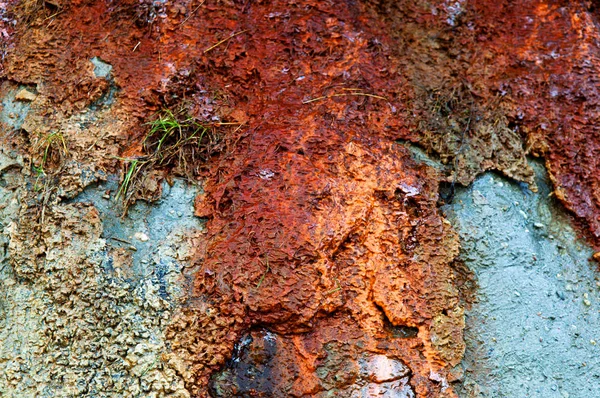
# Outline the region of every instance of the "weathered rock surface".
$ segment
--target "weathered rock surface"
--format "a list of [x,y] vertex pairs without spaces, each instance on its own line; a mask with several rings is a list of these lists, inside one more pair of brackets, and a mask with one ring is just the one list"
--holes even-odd
[[[585,1],[354,1],[149,1],[24,0],[0,2],[0,87],[2,232],[0,364],[5,370],[0,392],[7,395],[44,396],[348,396],[433,397],[454,396],[465,347],[463,332],[472,283],[459,258],[460,238],[437,207],[451,201],[456,184],[469,184],[489,169],[538,189],[526,155],[544,156],[555,192],[593,244],[600,245],[597,103],[598,32],[596,3]],[[130,208],[127,217],[115,197],[120,185],[112,177],[145,157],[148,123],[159,109],[181,110],[221,136],[221,152],[202,162],[158,168],[143,175],[134,199],[146,199]],[[438,168],[419,163],[399,140],[416,143],[442,162]],[[192,170],[190,187],[171,177]],[[440,193],[440,182],[451,188]],[[196,197],[195,184],[204,185]]]
[[467,266],[475,272],[478,282],[478,301],[467,314],[465,372],[463,396],[502,397],[528,396],[535,397],[584,397],[596,395],[600,388],[598,345],[599,304],[600,300],[599,278],[595,265],[588,261],[593,250],[577,237],[558,201],[550,195],[549,181],[541,162],[532,162],[540,192],[532,193],[501,177],[490,173],[480,177],[468,188],[459,190],[454,204],[444,207],[444,212],[458,231],[463,249],[461,256]]

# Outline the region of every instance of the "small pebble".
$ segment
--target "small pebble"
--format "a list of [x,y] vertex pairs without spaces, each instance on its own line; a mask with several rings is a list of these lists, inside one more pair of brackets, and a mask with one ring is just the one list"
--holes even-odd
[[566,284],[565,289],[567,291],[574,291],[574,289],[572,285],[570,284]]
[[136,232],[134,235],[134,237],[140,241],[145,242],[146,242],[150,239],[149,238],[145,233],[140,232]]

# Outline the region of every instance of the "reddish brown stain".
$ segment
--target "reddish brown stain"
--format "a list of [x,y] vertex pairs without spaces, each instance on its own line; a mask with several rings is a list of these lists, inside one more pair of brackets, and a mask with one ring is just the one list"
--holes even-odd
[[[248,327],[261,326],[288,336],[297,333],[310,341],[310,335],[303,335],[316,328],[333,340],[352,347],[342,355],[349,363],[363,351],[381,352],[404,361],[412,370],[411,385],[418,396],[452,396],[451,387],[432,378],[432,372],[443,378],[449,362],[455,364],[462,354],[461,319],[450,263],[456,254],[457,240],[449,226],[443,223],[436,209],[436,185],[431,171],[415,164],[404,148],[393,143],[407,119],[403,116],[406,81],[389,51],[390,38],[375,29],[380,23],[365,16],[360,5],[350,3],[306,2],[290,6],[288,2],[268,2],[233,10],[217,9],[210,20],[219,21],[222,14],[237,21],[232,31],[248,31],[247,36],[215,50],[199,72],[208,86],[226,88],[234,108],[243,109],[249,125],[233,151],[221,158],[206,186],[207,195],[197,203],[197,214],[209,218],[206,250],[196,280],[194,296],[210,301],[227,320],[229,330],[235,332],[219,340],[227,353]],[[306,371],[286,394],[316,394],[329,389],[343,391],[344,383],[330,384],[311,375],[317,365],[310,362],[297,366]],[[391,338],[384,323],[419,328],[419,336],[407,340]],[[305,361],[284,347],[281,355],[293,364]],[[433,319],[452,313],[439,330],[432,331]],[[443,333],[441,346],[434,347],[430,340],[435,333]]]
[[600,187],[599,182],[600,136],[598,132],[598,60],[598,29],[597,10],[593,10],[590,2],[544,2],[532,2],[531,12],[523,14],[521,7],[514,7],[509,11],[524,26],[514,47],[508,47],[496,39],[492,45],[508,55],[516,50],[516,58],[505,57],[509,63],[505,66],[513,71],[509,79],[502,79],[512,91],[515,110],[527,128],[529,145],[546,157],[546,162],[556,186],[556,196],[572,211],[591,234],[592,240],[597,246],[600,242]]

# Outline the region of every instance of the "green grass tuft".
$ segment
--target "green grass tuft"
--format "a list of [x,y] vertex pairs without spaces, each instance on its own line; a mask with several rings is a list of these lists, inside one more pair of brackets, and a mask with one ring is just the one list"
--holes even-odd
[[123,178],[115,199],[123,199],[126,207],[137,198],[143,197],[142,193],[143,185],[142,181],[152,170],[165,169],[191,180],[198,176],[209,158],[219,150],[220,141],[212,126],[206,126],[188,114],[183,107],[177,111],[163,109],[155,115],[154,119],[147,123],[149,130],[143,141],[144,155],[135,159],[119,159],[127,164]]

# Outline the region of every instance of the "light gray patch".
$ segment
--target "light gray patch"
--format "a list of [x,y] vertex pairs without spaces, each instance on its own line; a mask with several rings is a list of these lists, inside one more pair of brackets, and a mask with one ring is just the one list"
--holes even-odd
[[94,73],[96,77],[109,79],[110,76],[112,71],[113,66],[103,61],[98,57],[94,57],[90,60],[94,67]]
[[371,354],[363,358],[359,361],[360,367],[360,375],[365,379],[377,383],[382,383],[394,381],[410,374],[410,370],[399,360],[382,355]]
[[415,396],[409,383],[408,377],[393,382],[379,383],[370,383],[363,387],[360,391],[352,392],[349,396],[352,398],[368,398],[372,397],[389,398],[414,398]]
[[31,103],[26,101],[19,101],[15,99],[15,97],[19,91],[27,86],[19,86],[7,92],[7,93],[1,101],[0,116],[0,123],[8,127],[13,130],[16,130],[21,128],[28,114],[31,107]]
[[467,348],[463,365],[466,370],[465,380],[459,390],[461,397],[563,397],[580,398],[596,396],[600,388],[600,298],[597,273],[589,262],[593,250],[577,237],[563,208],[550,196],[551,188],[545,169],[539,161],[531,161],[540,192],[534,193],[494,173],[485,173],[468,188],[458,188],[453,203],[444,207],[443,211],[460,235],[462,250],[461,257],[476,276],[479,284],[478,301],[467,314],[465,337]]
[[199,188],[180,179],[173,179],[173,186],[163,183],[161,200],[151,203],[139,201],[130,207],[126,216],[122,216],[122,205],[114,200],[114,195],[118,190],[118,182],[115,176],[111,176],[105,183],[86,188],[74,201],[92,203],[98,210],[103,221],[103,236],[109,246],[124,248],[131,251],[133,263],[133,271],[137,278],[145,278],[152,276],[159,279],[161,293],[167,293],[171,289],[160,281],[169,273],[180,273],[182,265],[178,259],[180,255],[179,251],[188,252],[189,248],[182,247],[178,244],[187,232],[201,230],[204,226],[202,220],[194,216],[194,201],[199,192]]
[[109,84],[108,90],[97,100],[89,106],[92,111],[96,111],[104,107],[110,107],[114,103],[116,94],[120,90],[116,84],[112,75],[112,65],[104,62],[99,57],[95,57],[90,60],[94,67],[94,73],[96,77],[106,79]]

